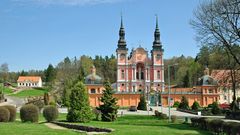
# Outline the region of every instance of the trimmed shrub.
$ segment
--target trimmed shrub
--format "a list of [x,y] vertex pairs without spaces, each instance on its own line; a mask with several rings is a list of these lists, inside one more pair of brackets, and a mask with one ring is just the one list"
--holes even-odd
[[177,116],[175,115],[171,115],[171,122],[174,123],[177,121]]
[[179,101],[175,101],[173,106],[174,108],[178,108],[180,103]]
[[194,127],[199,127],[200,123],[199,122],[199,118],[195,117],[194,117],[192,118],[191,119],[191,125]]
[[208,130],[208,125],[211,120],[205,117],[201,117],[201,119],[200,117],[198,123],[199,121],[199,127],[204,130]]
[[224,122],[222,126],[223,130],[223,132],[227,134],[227,135],[231,135],[232,133],[232,129],[231,128],[237,123],[233,122]]
[[32,104],[27,104],[29,105],[23,105],[25,106],[21,107],[20,112],[20,117],[22,122],[38,122],[39,116],[39,111],[38,107]]
[[195,100],[192,106],[191,105],[192,110],[198,111],[196,110],[198,110],[200,106],[198,102],[196,101]]
[[58,113],[59,115],[58,109],[54,106],[48,105],[50,106],[46,106],[43,111],[43,115],[45,119],[49,122],[54,121],[58,118]]
[[213,119],[215,120],[211,120],[208,124],[208,126],[209,130],[217,134],[220,134],[222,131],[222,129],[224,121],[223,121],[219,119]]
[[17,111],[15,107],[10,105],[5,105],[7,106],[3,106],[7,109],[8,109],[8,110],[10,114],[9,122],[14,122],[16,119],[16,111]]
[[8,109],[4,107],[0,107],[0,122],[8,122],[10,117],[10,113]]

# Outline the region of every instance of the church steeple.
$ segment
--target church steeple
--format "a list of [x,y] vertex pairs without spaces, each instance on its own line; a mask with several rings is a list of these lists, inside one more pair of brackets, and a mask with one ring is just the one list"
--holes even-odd
[[154,40],[152,48],[153,46],[153,50],[162,50],[162,45],[160,39],[160,33],[158,25],[158,18],[156,15],[156,26],[154,34]]
[[127,50],[126,45],[125,36],[125,32],[123,24],[122,14],[121,16],[121,23],[119,33],[118,48],[119,49],[123,50]]

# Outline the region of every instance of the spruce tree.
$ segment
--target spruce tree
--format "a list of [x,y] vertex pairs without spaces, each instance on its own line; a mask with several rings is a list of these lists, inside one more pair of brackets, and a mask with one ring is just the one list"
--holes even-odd
[[102,116],[102,121],[113,121],[117,119],[117,111],[119,107],[117,104],[117,99],[113,97],[113,90],[109,81],[106,81],[104,84],[105,90],[103,91],[103,95],[100,99],[100,101],[104,104],[100,105],[101,106],[97,109],[101,111],[102,114],[101,118]]
[[89,103],[89,99],[88,96],[87,91],[83,83],[81,82],[77,82],[72,88],[70,98],[70,104],[67,116],[67,120],[70,122],[88,122],[93,118],[93,114],[90,107]]
[[147,110],[146,100],[144,95],[141,95],[140,100],[138,104],[138,105],[137,109],[140,110]]

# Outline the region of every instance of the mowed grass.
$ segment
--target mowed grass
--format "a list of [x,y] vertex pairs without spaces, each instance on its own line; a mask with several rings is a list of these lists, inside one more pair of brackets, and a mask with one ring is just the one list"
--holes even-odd
[[22,123],[18,121],[19,122],[7,123],[1,123],[0,126],[0,134],[3,135],[78,135],[80,134],[71,130],[61,130],[51,129],[47,127],[44,123],[39,124],[35,123]]
[[48,90],[44,89],[27,89],[22,91],[21,91],[15,94],[11,94],[11,96],[13,96],[23,98],[35,96],[43,96],[45,92],[48,92]]
[[[193,128],[186,124],[178,123],[170,123],[170,124],[165,120],[160,120],[152,116],[127,115],[126,116],[120,117],[119,117],[117,121],[113,122],[92,121],[88,123],[76,123],[76,124],[92,126],[97,127],[110,128],[116,130],[113,132],[109,134],[111,135],[165,135],[210,135],[210,133],[209,132],[198,130],[200,129]],[[45,120],[44,120],[42,113],[39,118],[40,124],[24,123],[18,122],[20,121],[15,122],[11,123],[0,123],[0,134],[7,135],[75,135],[84,134],[86,133],[82,133],[74,132],[74,131],[70,129],[66,130],[57,130],[51,129],[44,125]],[[65,120],[66,116],[66,114],[60,114],[59,120]],[[19,120],[19,115],[18,113],[17,118]]]
[[0,90],[3,90],[4,95],[5,94],[10,94],[14,92],[9,88],[7,87],[3,87],[3,84],[1,82],[0,86]]
[[113,122],[107,122],[91,121],[90,123],[80,124],[82,125],[86,125],[98,127],[109,128],[114,129],[116,130],[110,134],[114,135],[210,135],[210,133],[205,131],[202,131],[198,129],[188,126],[190,125],[179,123],[168,123],[167,120],[160,120],[156,118],[154,117],[156,116],[148,116],[130,115],[126,115],[128,116],[119,117],[117,121]]

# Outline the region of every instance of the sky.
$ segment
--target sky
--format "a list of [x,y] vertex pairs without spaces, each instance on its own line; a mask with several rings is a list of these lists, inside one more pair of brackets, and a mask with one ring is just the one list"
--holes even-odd
[[164,50],[164,59],[182,55],[195,57],[199,50],[199,43],[195,41],[195,31],[189,23],[193,16],[193,12],[199,4],[201,0],[0,0],[0,64],[4,63],[8,63],[10,71],[17,71],[34,69],[39,70],[45,69],[50,63],[56,66],[61,61],[67,56],[71,58],[83,55],[88,55],[93,57],[96,55],[109,56],[115,53],[117,47],[118,35],[120,24],[121,15],[122,13],[125,30],[128,50],[141,46],[147,49],[150,53],[154,36],[154,32],[156,19],[156,14],[158,18],[161,36],[161,40]]

